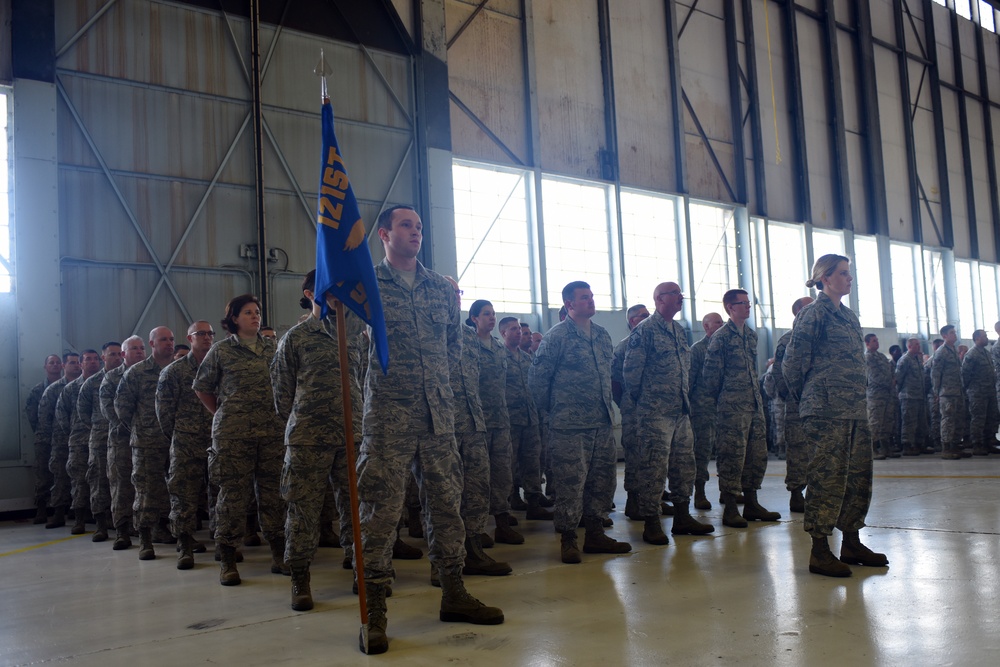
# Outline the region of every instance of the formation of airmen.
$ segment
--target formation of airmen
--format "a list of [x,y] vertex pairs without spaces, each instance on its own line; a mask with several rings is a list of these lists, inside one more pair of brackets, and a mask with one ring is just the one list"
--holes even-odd
[[[828,576],[850,576],[849,564],[883,567],[889,560],[859,543],[870,500],[873,454],[915,453],[928,446],[925,365],[939,419],[942,457],[987,453],[998,422],[995,366],[1000,350],[977,330],[973,348],[959,360],[954,327],[942,329],[943,344],[926,364],[914,339],[893,369],[871,334],[863,340],[857,317],[839,301],[852,287],[847,258],[829,254],[818,260],[810,282],[820,296],[795,301],[795,327],[780,340],[762,386],[756,373],[757,333],[747,324],[753,305],[746,291],[732,288],[722,297],[728,320],[713,312],[702,318],[706,337],[691,346],[678,321],[685,296],[673,281],[655,286],[652,312],[641,304],[628,309],[629,336],[614,346],[607,330],[592,320],[597,310],[589,284],[575,281],[564,287],[560,322],[542,336],[512,317],[498,319],[490,301],[475,301],[462,324],[460,285],[418,263],[423,223],[414,208],[396,205],[380,215],[376,226],[386,257],[375,269],[386,319],[390,366],[383,374],[362,321],[347,313],[348,368],[341,368],[336,318],[322,315],[321,301],[333,306],[332,295],[315,295],[314,271],[304,279],[302,306],[310,311],[278,341],[261,330],[260,302],[250,294],[231,299],[221,324],[229,335],[218,342],[211,322],[198,320],[187,327],[187,346],[177,346],[167,326],[151,330],[148,357],[140,337],[45,360],[46,380],[32,390],[26,410],[35,433],[37,522],[56,529],[74,512],[73,534],[83,534],[91,516],[97,525],[92,540],[126,550],[139,538],[139,560],[155,560],[154,543],[176,544],[178,570],[191,569],[205,546],[193,537],[207,514],[222,586],[240,585],[241,546],[259,544],[258,527],[271,549],[271,572],[291,576],[292,609],[313,609],[309,570],[319,547],[341,546],[348,571],[357,563],[348,489],[345,425],[350,420],[361,437],[356,467],[368,616],[358,646],[372,655],[388,650],[387,605],[396,559],[423,556],[398,538],[401,527],[427,539],[432,583],[442,589],[440,620],[498,625],[505,615],[468,594],[462,576],[507,576],[514,568],[485,553],[494,543],[523,544],[514,510],[530,521],[553,521],[563,563],[580,563],[586,553],[627,554],[632,546],[608,536],[617,474],[613,403],[621,408],[627,518],[643,523],[642,540],[655,545],[669,544],[660,515],[672,515],[672,535],[706,535],[716,529],[690,513],[713,508],[706,491],[709,458],[717,461],[723,525],[735,528],[781,519],[757,499],[767,465],[764,410],[770,395],[786,460],[791,512],[805,512],[804,526],[813,540],[809,571]],[[827,540],[835,527],[844,533],[840,559],[833,557]],[[341,397],[341,374],[349,380],[353,407],[348,415]],[[339,513],[339,537],[331,524]]]

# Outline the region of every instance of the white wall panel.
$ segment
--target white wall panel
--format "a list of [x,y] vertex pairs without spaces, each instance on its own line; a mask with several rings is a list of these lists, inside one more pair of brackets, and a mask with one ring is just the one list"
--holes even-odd
[[621,181],[627,185],[661,191],[674,191],[676,187],[674,124],[671,108],[665,13],[663,0],[634,0],[624,3],[609,3],[617,111],[618,150]]
[[897,54],[876,45],[874,50],[878,99],[878,110],[880,122],[888,223],[890,237],[897,240],[913,241],[913,226],[910,188],[904,127]]
[[968,257],[970,252],[969,223],[969,215],[966,195],[967,191],[964,172],[962,144],[959,126],[959,109],[956,93],[947,89],[942,89],[941,94],[948,172],[951,202],[951,217],[954,240],[954,249],[957,256]]
[[823,47],[823,28],[814,18],[798,15],[797,21],[802,87],[806,150],[808,155],[809,185],[811,204],[811,222],[818,227],[831,228],[839,227],[836,217],[833,182],[830,120],[828,110],[832,100],[828,99],[826,82],[827,78]]
[[970,140],[970,150],[976,211],[976,223],[978,250],[978,258],[992,262],[995,255],[993,225],[988,174],[983,107],[977,100],[967,100],[967,111]]
[[[448,51],[450,89],[525,165],[531,162],[528,124],[522,18],[486,9],[477,15]],[[452,150],[456,155],[511,164],[512,160],[456,105],[451,104],[452,132]],[[467,3],[454,0],[447,3],[447,33],[450,39],[468,19],[473,9]]]
[[593,178],[602,177],[599,153],[605,146],[604,97],[601,70],[596,3],[582,3],[575,0],[534,0],[535,59],[537,71],[538,111],[541,140],[540,152],[542,168],[550,172]]

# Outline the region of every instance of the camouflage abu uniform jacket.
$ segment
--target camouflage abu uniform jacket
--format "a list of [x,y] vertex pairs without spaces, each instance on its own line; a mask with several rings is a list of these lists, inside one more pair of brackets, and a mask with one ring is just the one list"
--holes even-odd
[[720,412],[742,413],[749,412],[763,412],[763,405],[756,369],[757,332],[745,323],[742,333],[730,318],[710,339],[700,382],[699,392],[704,392],[705,399]]
[[816,300],[802,309],[797,317],[783,360],[783,374],[791,395],[799,398],[799,415],[838,419],[862,420],[867,424],[866,379],[862,330],[857,316],[843,304],[836,307],[825,293],[820,292]]
[[893,373],[891,360],[879,352],[871,352],[866,350],[864,354],[866,369],[867,385],[866,396],[869,403],[878,402],[884,403],[894,399],[893,392]]
[[931,363],[931,379],[934,395],[941,397],[963,397],[963,389],[961,367],[961,362],[958,357],[957,351],[951,346],[945,344],[940,346],[933,356]]
[[462,351],[462,335],[458,302],[452,286],[440,275],[426,268],[418,262],[412,289],[398,272],[385,259],[375,267],[385,316],[390,362],[388,374],[381,374],[373,342],[369,348],[369,371],[366,378],[364,416],[364,435],[404,435],[425,434],[444,435],[454,433],[454,396],[450,382],[451,375],[459,373]]
[[169,448],[169,439],[165,437],[157,419],[155,400],[157,383],[162,369],[152,355],[135,364],[126,370],[120,381],[114,401],[115,410],[123,425],[131,431],[130,444],[132,448]]
[[59,427],[64,433],[69,446],[80,448],[89,446],[89,431],[84,430],[77,417],[77,400],[85,380],[82,375],[67,384],[57,403],[56,418]]
[[[314,446],[344,441],[344,412],[337,326],[335,316],[332,312],[321,321],[312,315],[303,322],[291,328],[282,338],[271,364],[270,371],[274,394],[274,404],[278,417],[285,426],[285,445]],[[349,311],[345,314],[346,337],[350,339],[360,334],[363,325],[357,316]],[[347,370],[350,383],[352,407],[360,405],[361,392],[349,357]],[[331,438],[330,432],[337,431]]]
[[507,406],[506,389],[507,357],[504,349],[504,345],[491,335],[487,341],[482,339],[477,336],[479,366],[480,397],[487,429],[505,429],[510,427],[509,411]]
[[899,399],[923,400],[925,396],[923,368],[921,360],[907,352],[897,362],[895,373],[895,378]]
[[[81,387],[77,400],[75,423],[73,430],[86,435],[86,441],[78,443],[82,446],[89,446],[93,443],[106,443],[108,428],[107,422],[100,409],[99,393],[101,384],[106,374],[105,370],[101,369],[85,381]],[[71,442],[75,439],[71,430]]]
[[281,438],[282,429],[274,409],[274,400],[269,369],[269,363],[275,352],[275,342],[258,334],[256,341],[259,353],[242,343],[236,334],[232,334],[212,346],[199,368],[192,385],[195,391],[216,395],[218,407],[212,422],[212,438],[218,440],[256,438]]
[[630,334],[623,367],[623,374],[625,391],[634,403],[637,419],[642,420],[659,417],[676,417],[682,414],[691,414],[688,392],[690,369],[690,353],[685,330],[676,322],[666,320],[655,310],[649,318],[639,323]]
[[996,372],[989,354],[985,348],[973,346],[966,354],[963,360],[961,369],[963,386],[966,392],[972,395],[980,395],[984,396],[991,395],[995,392]]
[[[212,415],[197,396],[192,387],[199,365],[193,354],[189,353],[165,367],[159,375],[155,398],[155,409],[159,425],[163,435],[173,443],[175,435],[195,440],[210,437],[212,420]],[[205,442],[204,454],[207,458],[207,448],[209,443]]]
[[528,375],[533,359],[530,355],[522,351],[518,348],[512,351],[504,344],[504,351],[506,355],[506,378],[505,397],[511,426],[529,426],[538,424],[538,413],[528,383]]
[[475,330],[468,326],[462,326],[463,341],[462,354],[459,374],[450,379],[455,399],[455,433],[486,432],[486,426],[480,394],[479,344]]
[[529,383],[537,406],[549,413],[550,427],[556,429],[592,429],[611,426],[613,419],[611,380],[612,341],[606,329],[592,321],[589,336],[576,325],[570,317],[547,331],[535,355],[529,375]]
[[704,337],[690,346],[690,367],[688,392],[692,414],[711,416],[715,414],[715,401],[706,397],[701,386],[702,372],[711,337]]
[[35,385],[30,392],[25,405],[25,412],[33,433],[38,430],[38,416],[39,404],[43,394],[49,383],[46,379]]

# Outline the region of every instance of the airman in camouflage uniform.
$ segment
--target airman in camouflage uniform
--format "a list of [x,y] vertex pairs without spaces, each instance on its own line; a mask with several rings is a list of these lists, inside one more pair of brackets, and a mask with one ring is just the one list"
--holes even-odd
[[907,351],[897,362],[895,373],[895,381],[900,402],[901,420],[901,441],[904,456],[915,456],[920,454],[927,436],[926,403],[920,341],[911,337],[907,342]]
[[966,410],[962,384],[961,361],[955,348],[957,333],[953,325],[946,325],[940,330],[945,343],[935,353],[931,362],[931,379],[934,396],[938,399],[940,414],[941,444],[942,448],[941,459],[956,460],[963,457],[960,444]]
[[77,416],[88,431],[86,480],[90,493],[89,503],[96,522],[96,529],[91,541],[102,542],[107,540],[108,530],[111,525],[111,500],[107,466],[108,423],[101,410],[100,401],[100,388],[106,373],[119,367],[123,362],[121,345],[116,342],[108,342],[102,348],[103,368],[84,383],[77,401]]
[[[54,507],[51,503],[51,488],[55,480],[49,466],[51,455],[56,408],[59,398],[69,379],[63,376],[47,386],[39,402],[38,415],[38,428],[35,433],[36,479],[35,490],[36,507],[53,507],[56,514],[46,525],[51,524],[53,528],[65,525],[65,515],[66,507]],[[76,361],[76,368],[79,368],[78,356],[74,354],[68,358]]]
[[[637,441],[638,435],[635,424],[635,408],[634,403],[628,393],[624,391],[623,366],[629,339],[628,335],[614,346],[611,368],[612,380],[612,396],[621,413],[621,443],[625,460],[623,485],[627,495],[625,515],[634,520],[643,520],[644,518],[638,511],[638,489],[636,485],[637,463],[635,456],[638,445]],[[642,304],[635,304],[627,310],[626,315],[629,331],[633,331],[637,324],[650,316],[647,307]]]
[[398,521],[403,507],[407,476],[412,472],[419,483],[431,563],[438,573],[442,589],[440,620],[490,624],[503,623],[503,611],[484,605],[467,593],[461,577],[465,554],[465,528],[461,515],[463,475],[455,434],[455,402],[450,378],[461,374],[462,338],[460,311],[454,288],[444,277],[425,268],[416,258],[421,246],[423,224],[415,210],[404,206],[390,207],[379,216],[377,227],[386,258],[374,268],[384,309],[390,366],[384,375],[378,365],[374,341],[369,348],[369,372],[366,377],[363,428],[364,438],[357,464],[360,512],[363,534],[364,575],[369,617],[359,640],[362,650],[376,654],[387,650],[386,588],[394,576],[391,559]]
[[281,496],[280,483],[284,449],[281,424],[275,411],[269,364],[275,353],[275,342],[257,332],[254,338],[241,339],[236,319],[247,316],[243,311],[253,311],[252,318],[257,330],[260,323],[259,302],[251,295],[242,295],[229,301],[224,325],[231,335],[213,345],[200,365],[192,386],[202,401],[214,415],[212,425],[212,443],[208,456],[209,479],[219,488],[216,503],[216,539],[220,552],[220,585],[239,585],[241,581],[236,565],[236,551],[245,536],[247,516],[252,497],[256,496],[260,526],[272,554],[271,572],[275,574],[291,574],[284,557],[286,504]]
[[171,532],[178,541],[178,569],[190,569],[194,567],[195,532],[197,528],[198,508],[206,494],[208,449],[211,445],[211,415],[194,392],[192,385],[198,369],[214,340],[214,330],[208,321],[196,321],[188,327],[187,337],[191,347],[189,353],[168,365],[160,372],[156,387],[155,400],[156,416],[162,433],[169,441],[169,468],[167,480],[167,490],[169,495]]
[[[328,316],[321,319],[321,307],[314,303],[310,317],[290,329],[281,339],[270,368],[276,413],[285,427],[285,452],[281,480],[281,493],[288,505],[285,527],[285,558],[292,571],[292,609],[299,611],[310,610],[313,604],[309,582],[309,568],[318,546],[320,535],[320,518],[329,478],[334,477],[335,500],[340,517],[341,544],[349,557],[353,552],[353,532],[349,496],[344,410],[341,381],[342,370],[348,373],[352,408],[360,402],[360,389],[350,368],[341,369],[335,311],[330,298]],[[345,338],[350,339],[360,334],[363,324],[351,311],[345,313]],[[315,282],[314,273],[309,273],[304,284],[304,292],[311,302]]]
[[43,452],[38,449],[39,445],[37,433],[39,426],[39,406],[45,389],[52,383],[60,380],[62,372],[62,359],[57,355],[53,354],[46,357],[45,362],[46,379],[34,386],[31,391],[26,402],[25,410],[35,441],[36,471],[35,469],[36,492],[40,486],[44,488],[44,493],[40,496],[36,493],[36,514],[33,524],[41,524],[47,521],[48,494],[52,483],[48,469],[48,458],[50,454],[50,435],[44,446],[44,466],[40,465],[41,456]]
[[943,339],[933,339],[932,344],[933,353],[923,361],[923,367],[926,409],[925,414],[928,420],[926,445],[925,452],[943,452],[941,436],[941,417],[940,400],[934,389],[932,374],[933,357],[944,343]]
[[69,413],[69,428],[68,447],[65,471],[70,483],[71,507],[75,514],[75,524],[71,530],[72,534],[84,534],[86,520],[90,518],[90,490],[87,478],[87,465],[89,457],[89,442],[91,426],[89,416],[93,406],[91,393],[84,400],[83,409],[88,412],[88,418],[83,420],[80,409],[80,401],[85,383],[99,373],[101,361],[99,354],[94,350],[85,350],[82,354],[83,375],[69,384],[60,399],[72,404]]
[[891,455],[891,447],[894,424],[894,414],[891,407],[894,403],[893,370],[891,362],[887,357],[879,352],[879,340],[875,334],[866,334],[865,339],[866,350],[864,356],[865,360],[867,381],[866,397],[869,427],[871,432],[876,459],[883,460]]
[[130,432],[130,445],[132,452],[132,483],[135,489],[135,500],[133,506],[133,519],[140,536],[139,560],[151,560],[156,557],[153,547],[153,528],[157,528],[156,541],[171,543],[175,541],[169,536],[168,527],[170,502],[166,481],[170,446],[170,442],[161,429],[157,417],[155,404],[156,389],[161,371],[173,360],[174,336],[169,329],[163,326],[152,329],[148,340],[152,353],[145,360],[128,368],[122,376],[114,401],[115,410],[122,423]]
[[[718,443],[717,468],[724,507],[723,524],[732,527],[746,527],[749,520],[777,521],[781,514],[766,510],[757,501],[756,492],[761,486],[767,466],[766,427],[763,402],[756,372],[757,333],[746,324],[751,308],[748,294],[743,290],[728,290],[722,300],[730,317],[729,321],[712,336],[702,372],[702,389],[710,400],[714,400],[718,416],[717,423]],[[744,498],[744,516],[739,515],[736,500],[741,488]]]
[[569,316],[546,333],[535,355],[529,376],[529,382],[537,405],[549,413],[552,469],[559,482],[555,502],[555,528],[561,535],[561,560],[567,563],[582,562],[575,531],[582,517],[587,530],[583,550],[588,553],[625,553],[631,550],[631,545],[611,539],[604,533],[602,516],[611,505],[616,483],[616,466],[615,445],[611,431],[613,418],[611,379],[612,342],[607,330],[590,320],[596,312],[592,292],[587,282],[575,281],[564,287],[562,294]]
[[130,443],[131,434],[127,426],[122,423],[115,410],[114,403],[120,381],[128,367],[143,361],[145,354],[145,346],[140,336],[131,336],[123,342],[124,364],[106,373],[100,387],[99,394],[101,412],[109,424],[107,447],[107,468],[111,497],[111,509],[113,525],[117,534],[113,546],[113,550],[122,550],[131,547],[130,533],[132,527],[133,509],[135,491],[131,480],[132,470],[132,455]]
[[[809,462],[812,456],[813,444],[805,438],[802,427],[797,397],[790,394],[783,370],[784,357],[793,331],[789,330],[779,338],[775,351],[774,360],[768,371],[775,395],[773,399],[781,411],[780,428],[785,450],[786,464],[785,485],[790,494],[789,508],[791,512],[804,513],[805,502],[803,494],[807,484],[807,474]],[[802,297],[794,302],[792,308],[793,315],[797,316],[805,306],[813,302],[812,297]]]
[[623,366],[624,389],[635,408],[635,428],[644,435],[637,442],[636,460],[637,464],[638,512],[645,522],[643,540],[652,544],[667,544],[668,540],[659,521],[660,500],[668,476],[670,480],[670,500],[673,505],[674,517],[671,532],[675,534],[704,534],[714,531],[714,527],[695,521],[689,514],[690,493],[696,475],[688,393],[690,366],[690,354],[686,332],[673,318],[682,309],[683,297],[678,284],[669,282],[658,285],[653,292],[654,313],[635,327],[630,334]]
[[[799,398],[799,412],[807,439],[815,443],[815,450],[809,466],[804,528],[814,539],[809,568],[812,573],[838,577],[849,576],[852,570],[844,563],[880,566],[888,563],[883,554],[876,554],[860,543],[859,530],[864,527],[871,499],[872,481],[872,453],[865,398],[866,378],[862,331],[857,316],[840,301],[850,292],[852,280],[847,259],[838,255],[825,255],[817,260],[812,279],[805,284],[820,290],[816,301],[802,309],[797,318],[783,359],[783,373],[790,394]],[[844,533],[840,561],[833,557],[827,541],[835,526]]]
[[697,509],[710,510],[712,506],[706,495],[705,486],[709,479],[708,464],[716,448],[716,423],[717,417],[714,400],[707,399],[701,387],[702,372],[712,334],[724,325],[720,314],[712,312],[702,317],[702,324],[705,336],[691,346],[691,371],[689,375],[689,397],[691,405],[691,423],[693,434],[696,471],[694,505]]
[[[53,383],[43,395],[43,404],[49,400],[53,402],[50,421],[47,430],[51,433],[49,458],[47,463],[53,484],[49,490],[49,506],[54,510],[51,520],[46,524],[46,528],[57,528],[65,525],[64,515],[72,500],[70,482],[65,466],[68,458],[68,442],[70,426],[70,408],[75,406],[76,389],[73,390],[73,403],[62,399],[67,387],[79,378],[82,373],[79,355],[75,354],[64,360],[65,375],[57,393],[49,394],[51,388],[60,383]],[[43,409],[49,410],[48,406],[42,405],[40,409],[40,416]],[[47,427],[43,424],[40,431]]]
[[[494,536],[497,542],[512,544],[523,544],[523,536],[511,528],[510,505],[510,491],[513,485],[512,468],[512,445],[510,435],[510,419],[506,399],[507,358],[503,344],[490,334],[491,328],[487,328],[484,335],[477,335],[479,366],[480,395],[486,428],[487,447],[490,457],[490,514],[494,517],[496,525]],[[470,315],[469,322],[473,322],[472,310],[478,310],[474,318],[488,317],[486,313],[480,313],[474,303]],[[487,303],[491,313],[492,305]],[[496,315],[488,315],[494,319]]]
[[540,456],[541,444],[537,409],[528,386],[528,375],[532,360],[532,356],[520,348],[521,327],[517,319],[512,317],[501,320],[499,328],[504,341],[504,350],[506,357],[506,375],[505,398],[509,415],[512,464],[512,500],[521,501],[520,489],[524,489],[524,498],[527,503],[526,518],[534,520],[552,520],[553,514],[542,507]]
[[989,341],[985,330],[976,330],[973,335],[974,345],[964,357],[962,367],[962,380],[969,406],[971,443],[974,456],[985,456],[991,453],[986,443],[994,439],[1000,420],[995,389],[996,371],[987,348]]

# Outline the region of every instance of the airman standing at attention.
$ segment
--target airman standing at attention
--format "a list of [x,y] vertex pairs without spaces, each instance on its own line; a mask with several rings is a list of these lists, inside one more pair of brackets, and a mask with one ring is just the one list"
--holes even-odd
[[[644,520],[643,516],[638,513],[638,494],[636,486],[637,463],[634,456],[637,446],[637,436],[634,419],[634,403],[624,390],[623,367],[629,336],[627,336],[616,344],[613,353],[611,372],[612,376],[612,396],[621,413],[621,443],[625,458],[624,475],[624,488],[627,494],[625,512],[626,516],[633,520]],[[636,325],[650,316],[647,306],[641,304],[635,304],[626,310],[626,315],[629,332],[633,331]]]
[[989,341],[986,331],[980,329],[973,333],[973,347],[964,357],[962,367],[962,380],[969,406],[970,426],[970,439],[974,456],[987,456],[990,452],[987,442],[994,439],[1000,420],[995,390],[996,372],[987,349]]
[[879,352],[879,340],[875,334],[870,333],[865,336],[865,358],[867,381],[866,395],[868,418],[876,459],[883,460],[891,455],[892,432],[894,425],[893,413],[890,407],[895,401],[893,395],[893,370],[890,360]]
[[706,495],[705,486],[709,479],[708,464],[716,448],[716,422],[717,418],[714,400],[707,399],[701,388],[701,381],[704,362],[712,335],[723,326],[723,321],[719,313],[711,312],[702,317],[702,325],[705,336],[691,346],[691,371],[689,375],[689,398],[691,405],[691,422],[693,434],[696,470],[694,502],[694,508],[702,510],[711,510],[712,506]]

